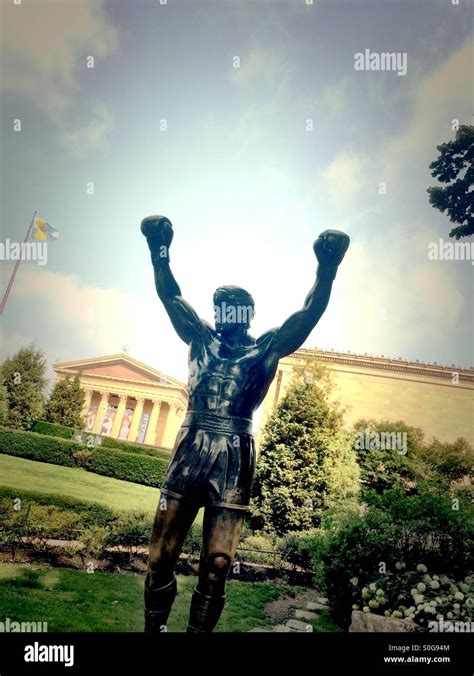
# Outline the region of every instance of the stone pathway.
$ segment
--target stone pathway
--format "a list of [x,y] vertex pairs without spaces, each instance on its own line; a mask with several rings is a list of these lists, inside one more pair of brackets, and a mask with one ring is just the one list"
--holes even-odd
[[317,590],[307,590],[297,594],[293,597],[287,597],[283,599],[278,599],[267,604],[265,608],[265,613],[274,623],[274,627],[256,627],[249,630],[249,633],[266,633],[273,632],[286,633],[290,632],[307,633],[314,631],[312,625],[308,623],[308,620],[317,620],[320,611],[329,609],[328,602]]

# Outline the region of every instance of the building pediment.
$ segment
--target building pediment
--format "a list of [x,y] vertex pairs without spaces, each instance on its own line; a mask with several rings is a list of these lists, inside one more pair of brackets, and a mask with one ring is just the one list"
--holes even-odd
[[186,387],[184,383],[165,374],[125,354],[120,354],[104,357],[92,358],[59,363],[55,363],[53,367],[56,373],[65,375],[69,374],[74,375],[78,373],[83,376],[89,375],[94,377],[124,380],[182,388]]

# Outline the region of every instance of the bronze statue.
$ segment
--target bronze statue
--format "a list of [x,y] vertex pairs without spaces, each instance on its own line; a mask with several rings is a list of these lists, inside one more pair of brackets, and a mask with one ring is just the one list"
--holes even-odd
[[141,230],[147,239],[154,271],[156,290],[179,337],[189,345],[189,399],[188,410],[180,430],[161,490],[162,497],[156,513],[150,544],[148,568],[145,583],[145,632],[164,632],[176,593],[175,566],[185,538],[201,506],[205,507],[198,583],[193,593],[187,632],[212,632],[224,608],[226,579],[238,546],[245,515],[248,508],[255,461],[255,447],[252,432],[252,415],[263,400],[277,370],[279,359],[294,352],[304,343],[326,309],[337,269],[349,245],[349,237],[340,231],[327,230],[320,235],[313,246],[319,264],[314,285],[307,296],[303,308],[289,317],[279,328],[274,328],[255,339],[247,333],[254,314],[253,297],[241,287],[220,286],[214,294],[215,328],[200,318],[183,297],[169,266],[169,250],[173,237],[172,223],[163,216],[150,216],[142,221]]

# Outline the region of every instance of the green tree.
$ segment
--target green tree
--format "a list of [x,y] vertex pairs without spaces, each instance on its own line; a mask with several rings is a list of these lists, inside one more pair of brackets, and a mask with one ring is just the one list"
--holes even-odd
[[458,129],[454,140],[437,146],[440,155],[430,166],[432,176],[437,177],[440,182],[446,184],[446,187],[431,187],[427,189],[430,203],[444,214],[446,210],[452,223],[459,224],[451,230],[449,236],[458,239],[474,234],[473,194],[474,176],[474,126],[462,125]]
[[0,381],[0,425],[4,425],[6,423],[8,411],[8,393],[3,381]]
[[49,422],[79,429],[84,428],[84,420],[81,414],[85,398],[84,392],[80,386],[79,374],[76,374],[73,379],[69,374],[63,379],[57,380],[46,405],[45,420]]
[[323,511],[335,500],[348,498],[357,494],[359,485],[356,457],[351,445],[351,437],[342,431],[342,414],[337,404],[330,402],[329,397],[331,386],[329,371],[320,365],[308,361],[295,376],[277,409],[266,425],[258,462],[251,505],[251,527],[282,535],[288,532],[305,530],[319,525]]
[[353,442],[361,474],[362,489],[373,490],[380,494],[389,489],[397,487],[403,489],[406,494],[416,492],[419,482],[435,479],[435,475],[431,468],[422,461],[421,452],[424,447],[424,435],[422,429],[411,427],[401,421],[361,419],[353,427]]
[[7,392],[8,404],[8,411],[5,421],[6,425],[22,429],[30,429],[34,421],[42,416],[44,408],[44,395],[47,382],[45,374],[46,368],[46,361],[43,351],[35,350],[33,346],[21,348],[15,355],[4,361],[0,368],[0,376],[3,380]]

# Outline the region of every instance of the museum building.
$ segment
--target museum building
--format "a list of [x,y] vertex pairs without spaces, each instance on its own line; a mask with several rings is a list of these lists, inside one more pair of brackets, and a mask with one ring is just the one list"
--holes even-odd
[[[423,430],[427,438],[436,437],[442,441],[453,441],[462,436],[474,446],[474,370],[423,362],[313,349],[302,349],[281,360],[276,375],[264,400],[259,427],[260,431],[283,396],[295,370],[304,358],[310,358],[326,365],[331,371],[334,387],[332,395],[345,408],[344,421],[348,427],[361,418],[372,418],[378,420],[402,421]],[[105,435],[127,441],[172,449],[187,408],[188,398],[186,384],[147,365],[124,353],[108,356],[53,364],[58,379],[79,374],[81,386],[85,392],[84,414],[86,421],[86,430],[94,434]]]

